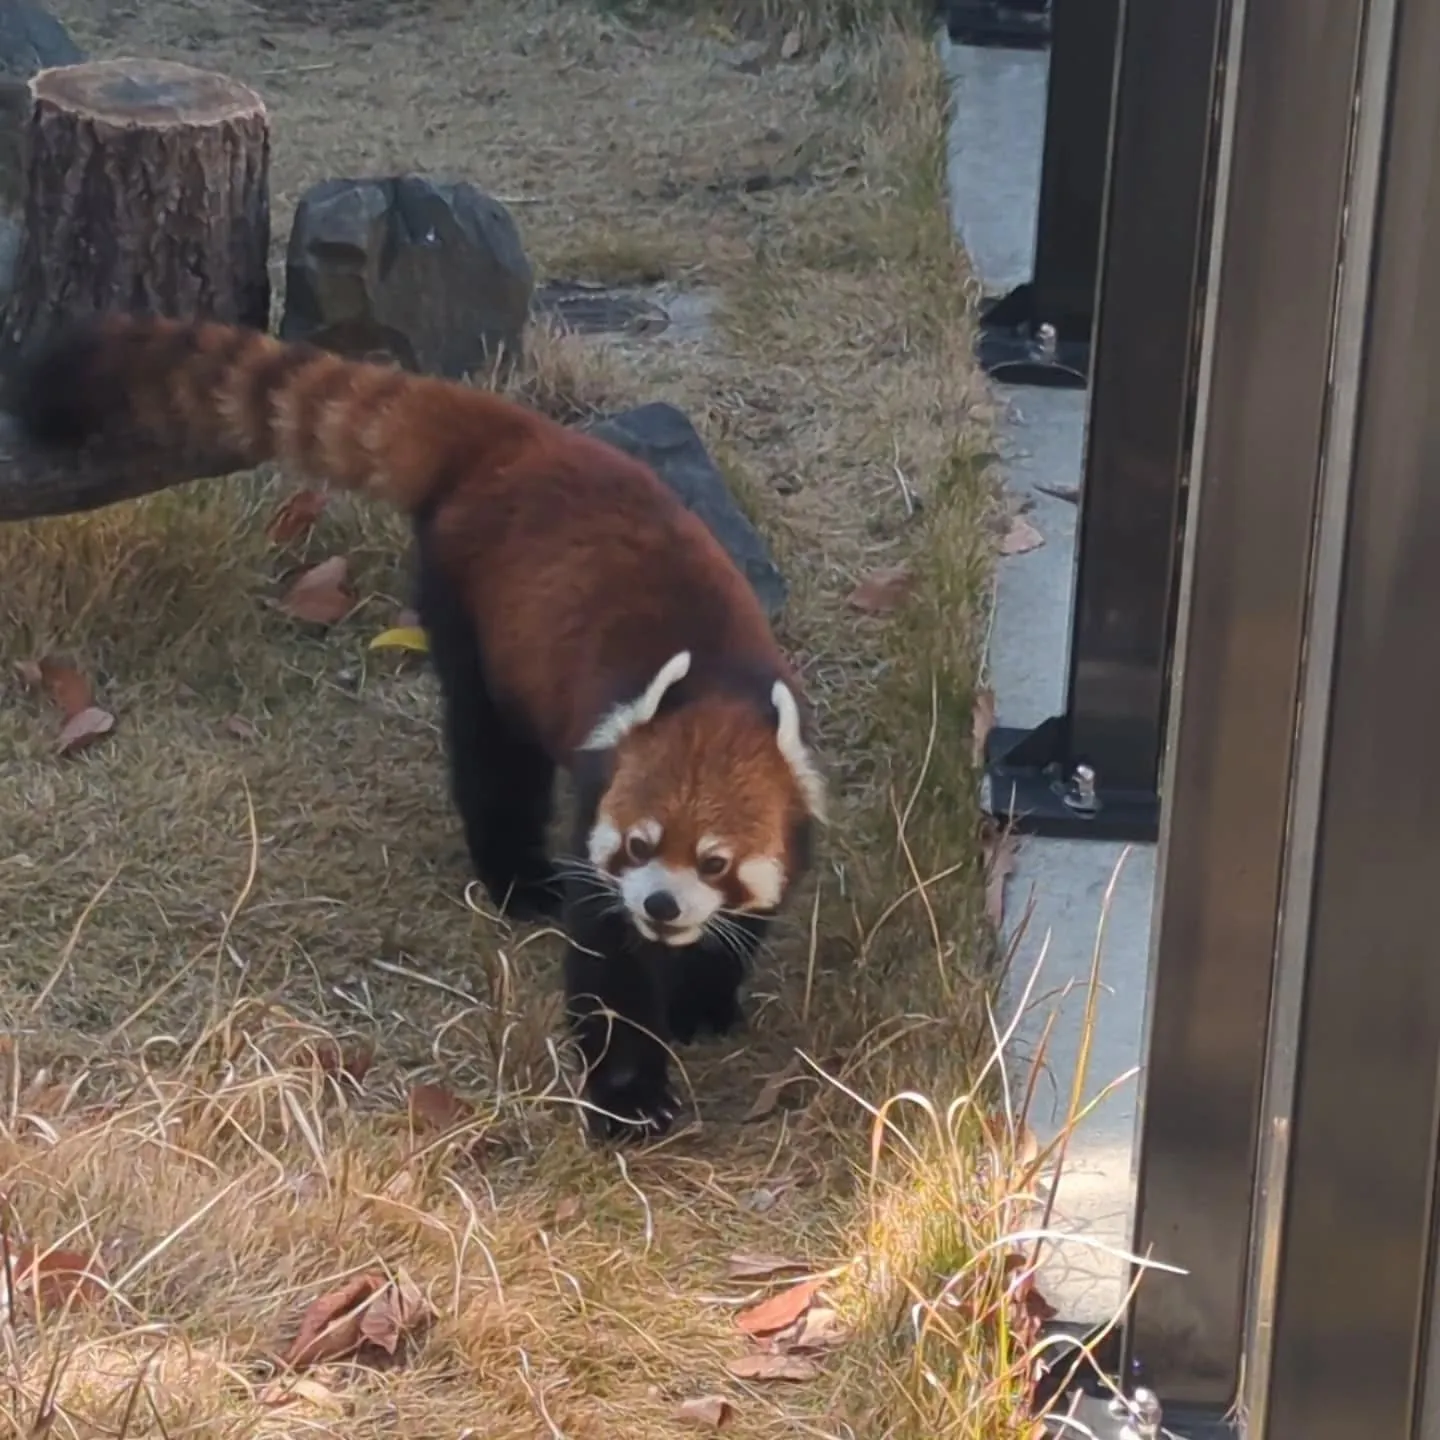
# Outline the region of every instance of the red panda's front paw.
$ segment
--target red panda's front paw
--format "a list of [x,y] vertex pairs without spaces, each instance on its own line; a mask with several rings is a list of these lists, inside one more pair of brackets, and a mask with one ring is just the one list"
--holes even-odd
[[552,869],[541,873],[521,876],[512,880],[503,888],[497,885],[492,888],[492,898],[505,918],[512,923],[529,924],[543,924],[556,921],[561,917],[563,906],[563,887],[557,871]]
[[630,1066],[605,1066],[602,1061],[602,1067],[591,1074],[584,1096],[591,1135],[596,1139],[621,1142],[630,1142],[657,1139],[669,1132],[680,1110],[680,1104],[671,1091],[663,1073],[658,1075]]

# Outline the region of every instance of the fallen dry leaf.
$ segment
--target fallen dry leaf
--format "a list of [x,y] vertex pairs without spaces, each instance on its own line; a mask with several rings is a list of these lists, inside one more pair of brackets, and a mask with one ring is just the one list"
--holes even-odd
[[265,1386],[258,1397],[259,1403],[268,1409],[290,1405],[302,1406],[309,1410],[332,1415],[343,1415],[348,1409],[347,1402],[329,1388],[306,1376],[290,1376]]
[[782,1349],[786,1351],[803,1350],[821,1351],[839,1345],[845,1338],[845,1330],[836,1311],[825,1306],[812,1306],[798,1320],[794,1335],[786,1335]]
[[280,608],[295,619],[320,624],[335,624],[346,616],[355,603],[355,598],[348,584],[348,563],[344,556],[333,556],[301,574],[293,583],[280,602]]
[[98,1256],[90,1257],[73,1250],[55,1249],[36,1254],[35,1247],[27,1244],[16,1252],[13,1271],[16,1297],[23,1305],[36,1300],[42,1311],[62,1309],[68,1305],[98,1302],[106,1295],[105,1269]]
[[300,1330],[281,1362],[291,1369],[302,1369],[352,1355],[370,1344],[393,1356],[402,1338],[427,1324],[432,1312],[417,1287],[402,1272],[394,1282],[373,1271],[355,1277],[344,1286],[315,1299],[302,1315]]
[[800,1382],[816,1379],[820,1372],[812,1362],[800,1356],[771,1353],[757,1353],[729,1361],[726,1367],[729,1373],[737,1378],[755,1380],[782,1380]]
[[275,510],[266,526],[265,534],[273,545],[283,545],[309,532],[313,527],[326,507],[329,497],[327,492],[306,489],[298,491],[286,498]]
[[242,740],[251,741],[259,739],[259,732],[251,722],[238,715],[230,715],[222,723],[224,729],[233,736]]
[[729,1257],[727,1264],[727,1276],[736,1280],[766,1280],[785,1273],[803,1270],[807,1268],[803,1262],[793,1261],[781,1256],[756,1253],[737,1252]]
[[1007,556],[1014,556],[1029,552],[1045,544],[1043,535],[1022,516],[1017,515],[1013,518],[1009,528],[1000,543],[1000,553]]
[[695,1425],[717,1429],[723,1428],[734,1416],[734,1407],[730,1400],[723,1396],[713,1395],[692,1398],[684,1401],[677,1407],[675,1418]]
[[875,569],[864,576],[848,596],[848,604],[865,613],[878,615],[891,613],[907,599],[914,586],[914,577],[908,565],[904,563]]
[[299,1332],[281,1362],[293,1369],[318,1364],[351,1354],[361,1343],[360,1323],[364,1304],[374,1296],[385,1282],[382,1275],[362,1274],[352,1278],[344,1287],[319,1297],[303,1313]]
[[1035,1285],[1035,1269],[1028,1264],[1027,1257],[1019,1252],[1009,1252],[1005,1257],[1003,1268],[1008,1279],[1007,1293],[1010,1303],[1013,1327],[1020,1345],[1027,1351],[1038,1341],[1043,1325],[1054,1319],[1058,1313],[1057,1309],[1046,1300]]
[[822,1280],[810,1279],[799,1283],[739,1312],[736,1317],[737,1327],[749,1335],[759,1336],[782,1330],[795,1322],[810,1305],[821,1287]]
[[61,755],[73,755],[113,731],[116,723],[115,715],[101,708],[92,706],[70,717],[63,726],[58,739],[58,747]]
[[991,924],[998,930],[1003,925],[1004,913],[1005,883],[1016,867],[1017,855],[1017,843],[1013,832],[988,826],[982,839],[985,873],[986,912]]
[[335,1079],[346,1078],[358,1085],[362,1083],[374,1059],[373,1047],[359,1040],[345,1047],[331,1038],[306,1045],[307,1056],[327,1075]]
[[409,1093],[408,1104],[411,1125],[417,1131],[442,1131],[456,1127],[472,1117],[473,1109],[444,1087],[432,1083],[414,1086]]
[[782,61],[790,61],[794,59],[800,54],[803,43],[803,37],[800,28],[796,27],[787,32],[782,41],[779,54]]
[[94,706],[93,689],[88,679],[73,664],[45,656],[38,663],[37,668],[41,684],[50,700],[62,714],[67,722]]
[[580,1198],[572,1195],[562,1198],[556,1205],[552,1222],[557,1226],[569,1224],[580,1218],[583,1207]]
[[427,1324],[432,1314],[423,1294],[402,1269],[363,1311],[359,1328],[363,1341],[378,1347],[392,1357],[406,1336],[417,1331]]
[[428,653],[428,638],[424,629],[418,626],[395,626],[378,633],[368,644],[369,650],[388,649],[399,649],[421,653]]
[[972,760],[977,769],[983,767],[988,738],[996,723],[996,699],[993,689],[984,687],[976,690],[972,710]]
[[801,1073],[801,1066],[793,1058],[782,1070],[769,1076],[745,1116],[745,1121],[755,1121],[766,1118],[779,1107],[780,1098],[787,1085]]

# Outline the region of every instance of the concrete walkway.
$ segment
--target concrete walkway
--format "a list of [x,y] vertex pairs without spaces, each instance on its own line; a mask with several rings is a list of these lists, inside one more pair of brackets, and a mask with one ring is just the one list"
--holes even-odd
[[[1124,857],[1107,918],[1099,969],[1100,987],[1083,1095],[1086,1100],[1139,1066],[1155,867],[1154,847],[1028,838],[1022,841],[1018,868],[1007,889],[1007,930],[1024,927],[1002,1000],[1011,1017],[1032,985],[1007,1067],[1014,1086],[1023,1087],[1043,1029],[1054,1017],[1030,1121],[1042,1145],[1062,1126],[1081,1054],[1088,985],[1107,888]],[[1005,408],[998,443],[1010,492],[1035,501],[1027,517],[1046,538],[1044,546],[999,562],[996,614],[988,660],[1000,724],[1029,727],[1060,711],[1063,700],[1072,599],[1076,506],[1035,490],[1036,484],[1066,488],[1080,483],[1086,407],[1085,392],[1002,386],[995,392]],[[953,222],[987,294],[1002,293],[1030,276],[1041,161],[1048,53],[955,47],[941,40],[954,95],[948,171]],[[1040,1286],[1065,1320],[1091,1323],[1109,1319],[1120,1307],[1129,1267],[1116,1252],[1128,1248],[1133,1194],[1132,1157],[1138,1079],[1132,1075],[1074,1132],[1056,1198],[1056,1224],[1076,1239],[1051,1249]]]

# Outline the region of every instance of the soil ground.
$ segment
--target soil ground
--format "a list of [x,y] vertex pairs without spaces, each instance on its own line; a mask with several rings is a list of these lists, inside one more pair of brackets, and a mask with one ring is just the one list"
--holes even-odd
[[[0,528],[0,965],[8,1063],[0,1154],[7,1239],[98,1255],[110,1295],[9,1329],[0,1410],[17,1435],[51,1417],[58,1434],[649,1437],[673,1435],[685,1399],[728,1395],[734,1436],[1022,1436],[1013,1338],[982,1304],[941,1299],[997,1294],[1014,1135],[964,1099],[989,1044],[983,998],[991,959],[969,737],[993,546],[985,402],[972,362],[965,272],[943,214],[942,84],[930,39],[896,29],[844,41],[784,30],[745,39],[708,20],[538,1],[396,5],[366,0],[65,0],[56,10],[92,55],[153,54],[224,70],[257,86],[272,110],[275,283],[296,196],[320,178],[414,170],[470,179],[511,205],[540,278],[662,284],[694,323],[618,341],[536,332],[521,390],[565,418],[663,397],[689,412],[785,567],[793,592],[781,629],[819,706],[835,816],[817,871],[754,977],[746,1035],[682,1053],[694,1109],[684,1129],[650,1150],[596,1151],[583,1142],[560,1037],[555,936],[506,930],[467,896],[465,855],[444,787],[432,680],[415,657],[366,649],[407,603],[406,530],[392,514],[337,498],[304,540],[272,547],[264,523],[296,480],[265,473],[204,483],[91,515]],[[313,1367],[287,1405],[262,1404],[306,1304],[360,1273],[404,1270],[435,1315],[415,1344]],[[732,1255],[765,1251],[826,1274],[845,1337],[802,1382],[737,1379],[725,1366],[755,1349],[734,1319],[770,1282],[735,1276]],[[89,674],[118,727],[80,757],[56,758],[54,714],[13,667],[62,654]],[[321,630],[288,620],[271,602],[299,566],[346,555],[362,601],[343,623]],[[916,1101],[872,1173],[872,1107],[902,1088],[956,1109],[933,1126]],[[415,1101],[416,1085],[440,1086],[464,1111]]]

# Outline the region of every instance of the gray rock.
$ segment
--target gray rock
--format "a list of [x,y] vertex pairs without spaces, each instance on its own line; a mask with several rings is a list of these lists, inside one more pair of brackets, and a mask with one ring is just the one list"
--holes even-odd
[[84,62],[86,57],[63,24],[40,5],[29,0],[0,0],[0,304],[10,292],[22,225],[25,196],[25,144],[31,110],[28,81],[38,70]]
[[664,402],[653,402],[588,425],[589,432],[650,465],[687,507],[704,521],[751,583],[772,621],[780,614],[788,597],[788,584],[773,559],[765,540],[740,510],[724,478],[689,419],[677,408]]
[[466,182],[446,183],[415,176],[376,179],[334,179],[312,186],[299,201],[289,240],[281,338],[307,341],[348,354],[384,354],[408,369],[455,378],[487,369],[501,350],[512,361],[519,356],[533,288],[533,272],[508,209]]
[[80,63],[86,58],[63,24],[34,0],[0,0],[0,74],[26,81],[41,69]]

